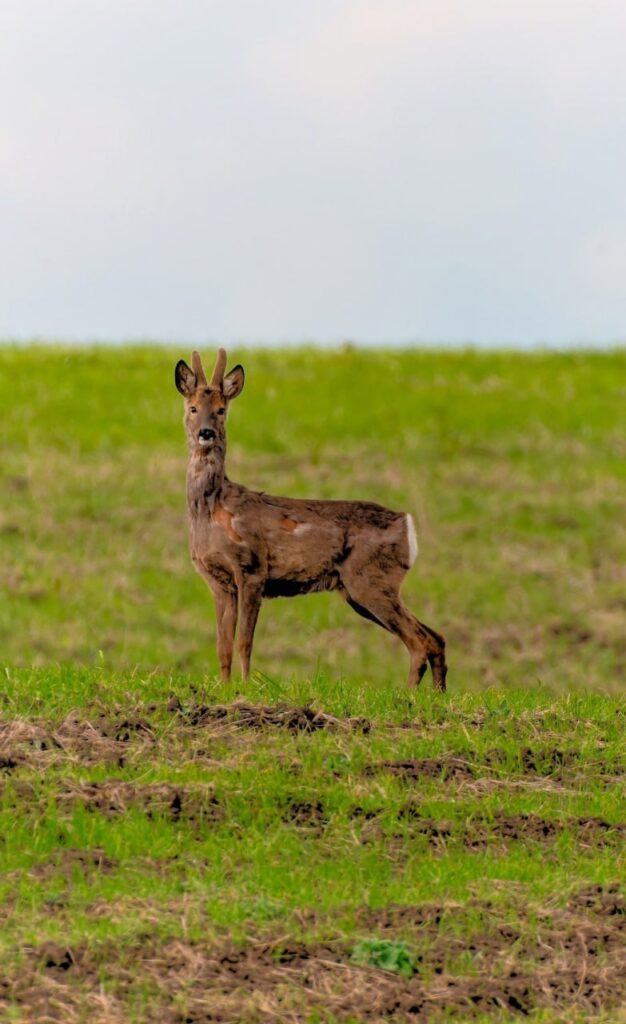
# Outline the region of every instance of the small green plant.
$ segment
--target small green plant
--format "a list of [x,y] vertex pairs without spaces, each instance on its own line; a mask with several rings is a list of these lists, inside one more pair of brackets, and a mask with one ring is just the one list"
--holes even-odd
[[404,942],[372,938],[363,940],[355,946],[352,957],[353,961],[358,964],[369,966],[396,973],[408,978],[412,977],[417,969],[411,954]]

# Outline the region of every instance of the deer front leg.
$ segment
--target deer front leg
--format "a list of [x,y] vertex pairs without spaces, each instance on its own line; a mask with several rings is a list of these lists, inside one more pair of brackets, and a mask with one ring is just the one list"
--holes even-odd
[[232,663],[235,633],[237,621],[237,592],[235,588],[230,590],[212,582],[211,588],[215,599],[217,626],[217,649],[222,681],[226,681],[230,679]]
[[252,650],[255,629],[262,600],[263,590],[262,583],[246,581],[239,588],[239,619],[238,646],[242,677],[246,680],[249,675]]

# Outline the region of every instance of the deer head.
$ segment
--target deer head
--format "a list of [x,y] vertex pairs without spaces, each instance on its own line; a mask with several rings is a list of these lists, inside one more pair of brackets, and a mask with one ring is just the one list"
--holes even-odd
[[175,367],[175,385],[185,399],[184,424],[190,449],[196,453],[224,453],[226,441],[225,424],[229,402],[241,393],[244,383],[244,372],[241,365],[237,365],[224,377],[227,356],[225,350],[220,347],[211,379],[207,381],[199,353],[193,351],[191,368],[181,359]]

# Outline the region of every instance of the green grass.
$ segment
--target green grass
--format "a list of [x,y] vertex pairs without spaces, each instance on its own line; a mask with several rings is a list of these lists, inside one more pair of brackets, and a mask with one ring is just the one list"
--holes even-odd
[[[570,901],[591,884],[609,888],[624,876],[624,699],[592,692],[556,698],[544,689],[441,697],[426,690],[409,700],[388,686],[338,684],[321,676],[312,683],[284,684],[281,695],[289,705],[323,707],[339,724],[309,734],[269,725],[261,730],[244,727],[234,711],[231,718],[202,718],[201,709],[231,705],[234,698],[259,701],[259,686],[138,673],[132,677],[102,669],[8,670],[3,688],[4,712],[0,751],[6,779],[0,803],[0,905],[3,909],[2,949],[9,980],[34,967],[17,956],[18,950],[45,950],[45,941],[98,960],[104,988],[132,1020],[148,1019],[172,999],[145,973],[155,952],[176,943],[212,959],[211,949],[265,950],[279,965],[282,949],[301,943],[325,964],[319,949],[330,949],[347,971],[369,965],[435,992],[439,974],[471,988],[511,971],[530,977],[545,968],[545,944],[594,928],[594,956],[611,966],[613,925],[573,914]],[[402,920],[383,927],[379,916],[394,908],[439,908],[436,924],[425,929]],[[122,986],[120,959],[136,961],[132,993]],[[79,979],[63,1000],[88,1000],[89,977]],[[506,926],[519,935],[516,949],[500,938]],[[132,1007],[142,984],[151,1010]],[[83,863],[91,850],[106,864]],[[253,1004],[237,1009],[256,1021]],[[555,972],[565,970],[555,950]],[[327,1006],[320,993],[311,1005]]]
[[[299,496],[362,497],[414,513],[422,551],[405,585],[406,599],[418,616],[448,636],[451,686],[463,692],[490,686],[617,689],[625,668],[626,566],[625,353],[530,354],[322,351],[232,352],[246,364],[246,388],[230,412],[228,469],[232,477],[252,487]],[[2,434],[0,555],[5,596],[0,606],[0,649],[10,665],[97,664],[101,653],[111,667],[211,673],[216,669],[212,599],[204,583],[191,569],[187,551],[184,484],[186,453],[181,422],[182,402],[173,385],[173,362],[187,352],[152,348],[64,350],[32,347],[0,351]],[[317,671],[355,681],[401,681],[407,664],[397,641],[360,620],[332,594],[264,604],[253,665],[271,677],[310,679]]]
[[[371,498],[415,514],[421,557],[406,582],[407,603],[449,639],[450,693],[405,689],[405,652],[330,595],[265,604],[258,630],[252,680],[217,683],[212,598],[188,561],[184,506],[185,451],[172,367],[180,353],[161,349],[32,349],[0,349],[2,418],[0,774],[0,1019],[108,1022],[414,1020],[417,1012],[456,1020],[617,1021],[624,998],[624,939],[624,798],[626,506],[623,393],[626,353],[537,355],[288,351],[232,353],[247,366],[247,383],[229,421],[229,472],[237,480],[278,494]],[[337,720],[313,732],[284,727],[281,709],[314,707]],[[273,724],[249,728],[246,705],[264,705]]]

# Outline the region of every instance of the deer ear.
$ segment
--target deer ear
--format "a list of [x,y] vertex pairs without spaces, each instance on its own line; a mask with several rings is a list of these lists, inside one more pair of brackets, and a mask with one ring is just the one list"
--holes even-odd
[[224,377],[223,384],[223,391],[225,398],[230,400],[236,398],[242,391],[244,384],[244,371],[242,366],[238,364]]
[[196,376],[184,360],[180,360],[177,364],[175,370],[175,383],[178,390],[184,397],[189,397],[197,387],[197,380]]

